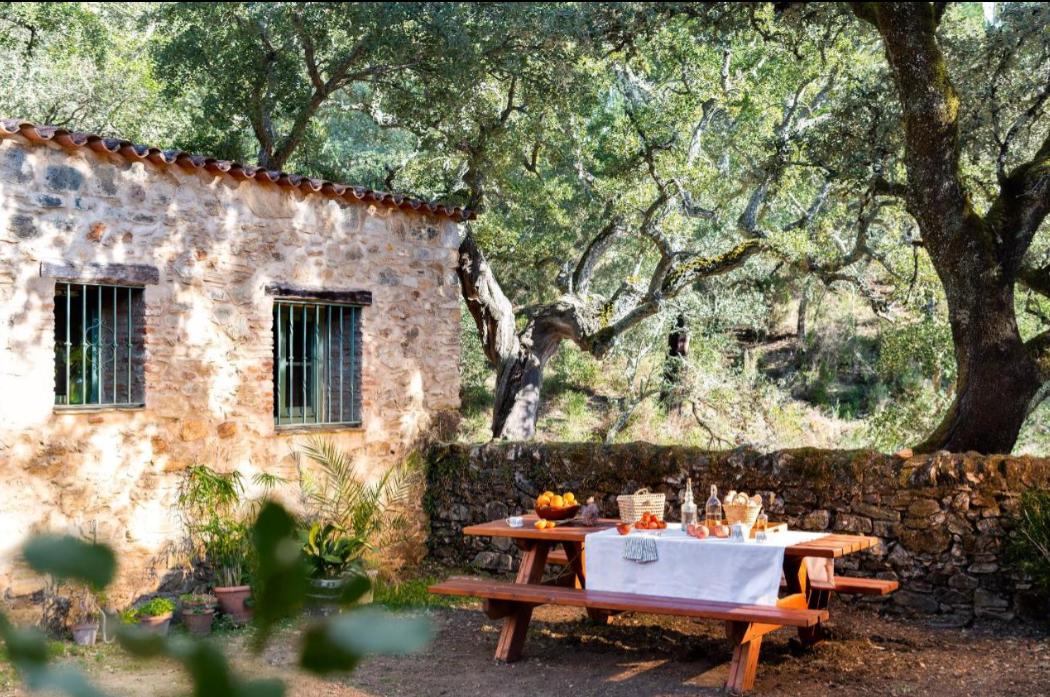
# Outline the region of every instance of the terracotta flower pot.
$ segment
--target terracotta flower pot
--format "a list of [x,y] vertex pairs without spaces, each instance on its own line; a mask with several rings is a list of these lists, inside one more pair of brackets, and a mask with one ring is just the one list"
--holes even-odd
[[216,587],[213,590],[223,613],[228,615],[235,624],[245,624],[252,619],[252,610],[245,604],[251,593],[250,586],[246,586]]
[[190,633],[201,636],[210,634],[212,630],[212,626],[215,614],[214,610],[210,610],[200,613],[189,613],[183,612],[181,616],[182,622]]
[[163,635],[167,634],[172,616],[170,612],[163,615],[155,616],[140,617],[137,622],[141,628],[150,632]]
[[74,641],[77,645],[90,646],[95,644],[99,627],[97,623],[91,624],[80,624],[72,627],[72,633]]

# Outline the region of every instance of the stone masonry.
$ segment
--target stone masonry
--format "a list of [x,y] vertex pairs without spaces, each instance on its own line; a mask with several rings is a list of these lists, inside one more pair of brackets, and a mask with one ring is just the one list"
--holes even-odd
[[616,496],[645,486],[668,495],[669,520],[678,520],[678,501],[687,476],[691,476],[702,506],[711,483],[720,490],[773,491],[778,495],[769,517],[799,529],[874,535],[882,542],[870,551],[839,560],[838,569],[847,574],[900,580],[900,590],[888,597],[862,600],[897,612],[933,616],[933,622],[964,626],[976,617],[1009,620],[1019,616],[1047,620],[1047,602],[1010,567],[1006,551],[1021,492],[1030,487],[1050,488],[1050,461],[1036,458],[943,453],[906,459],[869,452],[794,450],[762,454],[744,449],[727,452],[706,452],[695,448],[641,444],[545,444],[452,445],[436,447],[429,454],[427,507],[431,522],[429,557],[451,566],[470,566],[502,575],[516,567],[518,551],[509,540],[464,537],[461,532],[466,525],[532,511],[534,497],[544,490],[573,491],[581,500],[594,495],[604,516],[617,517]]
[[[115,601],[157,589],[170,565],[181,530],[173,504],[180,473],[193,462],[242,471],[247,479],[261,471],[297,480],[292,447],[312,434],[330,437],[356,454],[362,470],[373,477],[417,448],[436,423],[458,410],[459,292],[454,270],[460,230],[450,216],[304,193],[211,172],[140,161],[11,136],[0,140],[0,531],[0,600],[38,591],[42,582],[19,564],[16,551],[25,536],[34,531],[74,532],[110,543],[118,550],[120,568]],[[55,409],[54,278],[41,270],[91,264],[156,269],[156,278],[145,285],[145,408],[67,412]],[[371,291],[373,304],[363,309],[362,426],[318,431],[276,430],[273,417],[272,296],[265,291],[269,283],[312,289]]]

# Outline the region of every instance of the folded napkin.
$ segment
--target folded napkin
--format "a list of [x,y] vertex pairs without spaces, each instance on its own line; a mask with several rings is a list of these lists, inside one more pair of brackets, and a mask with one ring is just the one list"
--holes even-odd
[[625,560],[643,563],[650,563],[659,560],[658,550],[655,537],[651,536],[629,536],[625,544],[623,557]]

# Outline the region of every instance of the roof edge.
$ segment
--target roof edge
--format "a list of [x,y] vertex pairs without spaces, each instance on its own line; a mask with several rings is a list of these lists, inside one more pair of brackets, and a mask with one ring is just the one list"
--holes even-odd
[[271,170],[238,162],[199,155],[180,150],[163,150],[156,147],[137,144],[130,141],[12,119],[0,119],[0,139],[20,136],[35,144],[54,143],[66,151],[91,150],[98,154],[116,155],[129,162],[148,161],[162,168],[178,167],[188,171],[205,171],[217,177],[229,177],[238,181],[249,180],[262,185],[274,185],[287,190],[296,189],[307,195],[319,195],[343,200],[352,203],[373,203],[402,210],[427,213],[460,222],[468,221],[476,217],[476,212],[468,208],[428,202],[420,198],[303,176],[278,170]]

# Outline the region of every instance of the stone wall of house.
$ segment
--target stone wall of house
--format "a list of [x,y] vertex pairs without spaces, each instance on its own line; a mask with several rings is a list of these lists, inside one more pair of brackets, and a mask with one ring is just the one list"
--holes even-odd
[[[35,530],[72,531],[114,544],[120,555],[120,580],[112,597],[125,598],[157,588],[177,559],[171,552],[181,532],[173,502],[180,474],[192,462],[251,475],[262,471],[297,480],[292,447],[312,434],[330,437],[356,454],[363,472],[372,477],[401,459],[458,408],[459,292],[454,270],[460,226],[448,218],[337,199],[170,166],[136,163],[83,149],[71,151],[14,138],[0,140],[0,531],[0,600],[39,590],[41,581],[17,563],[17,548],[25,535]],[[157,269],[160,281],[145,288],[145,409],[63,413],[55,409],[55,279],[42,274],[41,264],[91,264],[148,265]],[[277,431],[273,419],[272,298],[265,290],[271,282],[318,290],[368,290],[374,303],[362,310],[363,359],[361,427],[319,431]],[[294,484],[283,495],[293,498]]]
[[870,452],[794,450],[762,454],[744,449],[721,453],[637,443],[611,446],[592,444],[491,444],[483,446],[454,445],[435,447],[429,454],[427,506],[431,522],[430,557],[452,566],[473,566],[493,573],[506,573],[516,566],[517,548],[508,540],[465,537],[460,532],[466,525],[531,511],[535,496],[544,490],[573,491],[581,500],[594,495],[605,516],[617,517],[616,496],[645,486],[668,495],[670,520],[676,520],[680,494],[689,475],[702,505],[711,483],[723,493],[728,489],[776,492],[778,498],[769,516],[796,529],[837,531],[877,536],[881,543],[867,552],[838,560],[840,573],[900,580],[901,589],[887,598],[865,599],[895,611],[931,615],[944,624],[966,624],[976,617],[1010,619],[1016,616],[1047,618],[1047,603],[1009,566],[1005,553],[1022,492],[1029,487],[1050,488],[1050,460],[1021,457],[938,454],[905,459]]

